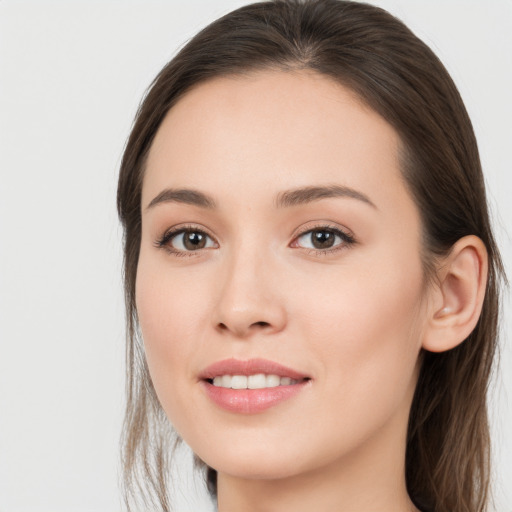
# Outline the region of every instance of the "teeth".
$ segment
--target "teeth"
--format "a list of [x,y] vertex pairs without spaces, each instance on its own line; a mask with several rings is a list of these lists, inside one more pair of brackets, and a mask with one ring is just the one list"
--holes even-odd
[[280,385],[280,377],[276,375],[268,375],[266,378],[266,383],[267,387],[276,387]]
[[246,389],[247,387],[247,380],[248,382],[247,376],[242,376],[236,375],[232,377],[231,382],[231,388],[234,389]]
[[255,374],[257,375],[252,375],[248,377],[248,386],[246,386],[250,389],[258,389],[265,388],[266,386],[266,376],[263,374]]
[[282,377],[273,374],[269,375],[261,374],[257,374],[248,376],[238,375],[226,375],[218,376],[213,379],[213,386],[236,389],[258,389],[292,385],[296,384],[299,381],[286,377]]

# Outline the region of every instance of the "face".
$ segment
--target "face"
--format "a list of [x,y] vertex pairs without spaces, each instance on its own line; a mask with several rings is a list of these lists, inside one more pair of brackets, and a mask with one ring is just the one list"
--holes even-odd
[[160,402],[175,429],[201,459],[221,473],[250,478],[280,478],[342,465],[355,456],[399,446],[405,439],[407,418],[417,377],[417,360],[424,328],[425,295],[420,254],[420,219],[415,205],[401,178],[398,156],[399,140],[394,130],[374,112],[363,106],[350,91],[314,72],[265,72],[243,77],[218,78],[192,89],[170,110],[158,132],[149,153],[142,194],[142,237],[136,285],[136,302],[149,369]]

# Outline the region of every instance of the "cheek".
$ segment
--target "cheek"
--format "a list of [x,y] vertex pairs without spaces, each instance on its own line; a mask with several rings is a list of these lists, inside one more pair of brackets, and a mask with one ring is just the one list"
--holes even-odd
[[[151,377],[158,397],[167,413],[186,407],[187,390],[185,389],[195,377],[192,365],[194,355],[201,351],[201,343],[207,343],[206,337],[199,332],[199,326],[204,325],[205,317],[204,301],[209,296],[203,279],[195,278],[193,269],[188,272],[171,273],[167,264],[145,258],[141,251],[136,284],[136,303],[139,322],[144,342],[144,348]],[[174,424],[175,418],[169,417]]]
[[337,398],[356,410],[363,400],[368,403],[367,411],[375,410],[375,404],[398,403],[409,390],[421,344],[423,287],[421,261],[410,258],[406,260],[397,254],[377,260],[373,259],[371,265],[362,258],[359,265],[351,265],[339,270],[334,280],[331,273],[319,273],[303,282],[303,296],[309,297],[307,304],[295,303],[297,310],[294,315],[301,322],[300,331],[305,333],[311,349],[317,354],[326,376],[326,391],[344,389],[346,393],[340,393]]
[[142,248],[137,272],[136,289],[136,303],[140,325],[149,349],[162,344],[161,349],[172,344],[174,349],[168,352],[172,355],[176,349],[187,347],[187,333],[191,334],[196,327],[204,309],[204,303],[209,294],[204,276],[204,272],[200,273],[194,266],[189,266],[186,271],[173,272],[165,255],[146,255],[146,251]]
[[[294,290],[288,296],[294,308],[302,310],[291,316],[306,318],[309,324],[343,338],[350,345],[359,346],[361,333],[367,330],[378,329],[395,329],[400,332],[418,313],[418,305],[421,301],[423,273],[420,258],[410,257],[418,252],[410,248],[403,251],[373,249],[348,254],[344,265],[312,267],[300,273],[300,279],[291,280],[287,285]],[[379,339],[373,339],[376,344]]]

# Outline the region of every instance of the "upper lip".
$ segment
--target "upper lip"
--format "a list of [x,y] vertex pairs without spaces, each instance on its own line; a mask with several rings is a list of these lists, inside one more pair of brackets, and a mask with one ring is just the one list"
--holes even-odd
[[277,375],[281,377],[288,377],[295,380],[301,380],[309,377],[305,374],[282,365],[276,362],[260,358],[247,360],[239,360],[234,358],[230,358],[213,363],[201,372],[200,377],[202,380],[211,379],[223,375],[243,375],[247,376],[257,374]]

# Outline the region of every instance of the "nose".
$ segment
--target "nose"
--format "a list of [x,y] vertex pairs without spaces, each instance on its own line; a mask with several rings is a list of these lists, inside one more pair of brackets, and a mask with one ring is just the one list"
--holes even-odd
[[286,311],[282,292],[280,288],[279,272],[271,262],[258,251],[254,251],[249,255],[248,251],[231,256],[225,263],[224,269],[219,274],[219,293],[214,312],[214,322],[216,330],[225,334],[230,334],[238,338],[245,339],[257,333],[271,334],[281,332],[286,324]]

